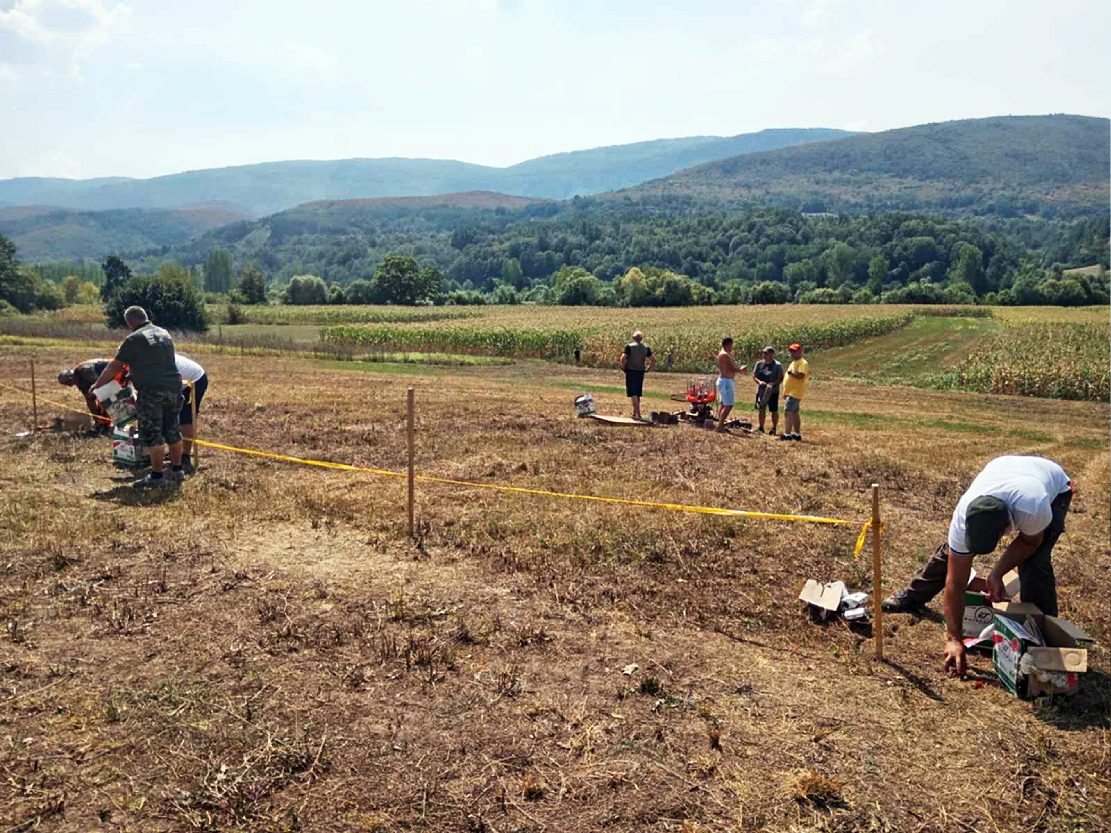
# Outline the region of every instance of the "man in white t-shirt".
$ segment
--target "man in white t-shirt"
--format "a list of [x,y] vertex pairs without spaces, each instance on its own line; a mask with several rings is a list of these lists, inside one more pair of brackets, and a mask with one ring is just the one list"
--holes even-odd
[[915,575],[907,589],[883,601],[882,606],[886,612],[915,612],[944,589],[944,606],[947,625],[945,668],[952,674],[965,674],[965,650],[962,641],[965,590],[968,584],[974,555],[991,554],[1005,535],[1017,532],[987,577],[988,597],[993,603],[1007,599],[1001,578],[1013,568],[1019,572],[1022,601],[1036,605],[1044,614],[1057,616],[1058,610],[1056,583],[1050,554],[1062,531],[1073,493],[1071,480],[1059,465],[1045,458],[1033,456],[1001,456],[988,463],[964,493],[952,515],[947,543],[938,547],[930,561]]
[[207,389],[208,381],[204,368],[195,361],[181,353],[176,353],[176,364],[183,381],[191,384],[184,386],[184,400],[179,417],[180,429],[183,439],[182,467],[186,473],[191,473],[195,470],[191,454],[194,440],[196,436],[193,421],[193,407],[190,395],[195,395],[196,401],[195,409],[199,412],[202,400]]

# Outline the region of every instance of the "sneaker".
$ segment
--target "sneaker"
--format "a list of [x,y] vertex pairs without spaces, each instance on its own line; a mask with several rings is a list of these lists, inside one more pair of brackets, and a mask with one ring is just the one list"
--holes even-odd
[[164,478],[177,483],[184,481],[185,477],[184,471],[180,469],[172,469],[165,472]]
[[791,435],[791,439],[795,441],[802,441],[801,435],[796,433]]
[[164,487],[170,484],[170,480],[165,476],[156,478],[150,472],[145,476],[137,480],[133,481],[132,486],[135,489],[160,488]]
[[191,459],[183,459],[182,468],[184,473],[188,475],[194,474],[196,471],[196,467],[194,463]]
[[761,427],[757,429],[757,433],[765,434],[765,429]]
[[781,441],[789,441],[793,439],[793,435],[787,433],[783,433],[777,438]]
[[922,609],[924,605],[916,601],[906,590],[882,600],[881,608],[884,612],[891,613],[911,613],[916,612]]

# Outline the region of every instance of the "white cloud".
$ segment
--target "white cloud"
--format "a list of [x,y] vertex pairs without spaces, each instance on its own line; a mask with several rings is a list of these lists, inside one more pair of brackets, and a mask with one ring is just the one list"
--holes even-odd
[[849,38],[843,45],[827,51],[824,59],[819,65],[819,70],[822,74],[842,76],[851,74],[871,63],[880,54],[880,49],[873,41],[873,33],[872,29],[867,29]]
[[126,70],[132,71],[136,71],[142,69],[143,65],[141,62],[128,62],[123,65]]
[[833,7],[838,0],[812,0],[805,7],[799,17],[804,28],[814,30],[823,28],[833,17]]
[[312,44],[290,40],[269,44],[261,44],[258,49],[272,64],[302,73],[311,73],[325,76],[334,74],[339,67],[339,62],[335,56]]
[[113,30],[131,14],[131,8],[121,2],[110,7],[100,0],[16,0],[10,8],[0,11],[0,47],[10,62],[40,65],[49,73],[57,73],[60,68],[72,78],[81,79],[82,65],[87,58],[110,39]]
[[743,51],[747,56],[761,60],[769,60],[780,57],[784,53],[785,49],[783,42],[777,38],[761,35],[749,39],[746,43]]
[[300,43],[296,41],[286,41],[278,44],[279,51],[289,62],[289,66],[294,69],[317,73],[327,76],[339,69],[340,63],[333,54],[325,51],[311,43]]

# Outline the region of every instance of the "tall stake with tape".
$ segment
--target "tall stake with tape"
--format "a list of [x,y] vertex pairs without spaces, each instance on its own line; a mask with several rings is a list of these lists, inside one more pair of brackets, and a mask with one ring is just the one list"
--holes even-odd
[[37,432],[38,427],[37,408],[37,396],[35,372],[35,365],[34,358],[31,358],[30,363],[33,406],[33,416],[32,435]]
[[409,388],[407,392],[407,426],[408,448],[408,525],[410,538],[415,537],[414,513],[414,388]]
[[874,627],[876,659],[883,660],[883,620],[882,601],[882,571],[881,526],[879,503],[879,484],[872,484],[872,516],[871,527],[873,547],[873,592],[874,614]]
[[196,391],[193,382],[187,382],[189,388],[191,412],[191,422],[194,440],[191,444],[190,449],[192,456],[194,470],[199,467],[200,447],[195,441],[198,435],[197,424],[197,414]]

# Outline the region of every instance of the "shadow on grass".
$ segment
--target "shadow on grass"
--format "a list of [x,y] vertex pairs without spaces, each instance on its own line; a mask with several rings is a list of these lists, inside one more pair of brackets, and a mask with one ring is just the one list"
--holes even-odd
[[930,685],[927,680],[888,658],[884,658],[881,662],[885,665],[896,671],[907,680],[924,695],[935,702],[944,702],[944,700]]
[[1083,731],[1093,728],[1105,730],[1111,727],[1111,677],[1102,672],[1091,671],[1079,675],[1079,689],[1075,695],[1037,698],[1033,704],[1033,713],[1036,718],[1062,731]]
[[[181,498],[181,489],[179,484],[169,484],[161,486],[142,489],[136,489],[131,485],[134,479],[138,478],[127,477],[124,483],[106,490],[91,493],[90,497],[95,500],[127,506],[147,506],[166,503]],[[114,482],[119,482],[120,478],[113,478]]]

